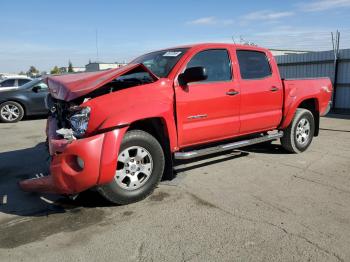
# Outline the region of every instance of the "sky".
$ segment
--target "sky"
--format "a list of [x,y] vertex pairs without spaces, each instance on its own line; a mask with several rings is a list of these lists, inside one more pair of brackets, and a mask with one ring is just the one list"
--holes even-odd
[[[85,66],[89,61],[116,62],[128,61],[142,54],[153,50],[185,44],[204,42],[249,42],[268,48],[307,50],[332,50],[331,33],[338,29],[341,33],[340,44],[341,48],[350,48],[350,0],[315,0],[307,1],[297,0],[291,1],[287,0],[243,1],[225,0],[205,1],[175,0],[171,1],[161,0],[146,1],[136,0],[128,1],[98,0],[62,0],[58,1],[24,0],[2,0],[0,22],[0,72],[14,72],[27,71],[32,64],[41,71],[48,71],[55,66],[67,66],[69,60],[76,66]],[[96,31],[97,37],[98,55],[96,45]]]

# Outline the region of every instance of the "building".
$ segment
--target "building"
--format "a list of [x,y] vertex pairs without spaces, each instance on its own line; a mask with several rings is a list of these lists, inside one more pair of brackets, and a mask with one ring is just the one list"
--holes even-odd
[[[87,69],[84,67],[73,67],[73,72],[75,73],[79,72],[83,72]],[[59,68],[60,72],[65,73],[69,72],[68,71],[68,68],[70,67],[61,67]]]
[[127,64],[125,63],[117,63],[119,62],[111,63],[93,62],[91,62],[85,66],[87,72],[96,71],[104,70],[109,69],[122,67],[123,66]]
[[2,79],[12,77],[26,77],[26,75],[21,75],[14,73],[10,73],[0,72],[0,79]]
[[297,54],[302,54],[311,52],[312,51],[300,50],[296,50],[280,49],[269,49],[274,56],[288,55]]
[[282,78],[301,78],[324,77],[328,77],[331,79],[334,86],[333,101],[333,107],[334,111],[345,112],[350,112],[350,49],[341,49],[339,52],[339,57],[337,61],[337,66],[335,63],[335,59],[333,50],[327,51],[311,52],[299,54],[285,55],[276,56],[276,60],[279,67],[279,70]]

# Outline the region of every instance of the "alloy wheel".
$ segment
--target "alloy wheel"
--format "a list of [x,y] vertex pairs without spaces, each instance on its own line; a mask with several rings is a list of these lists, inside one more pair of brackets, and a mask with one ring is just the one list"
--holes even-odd
[[306,144],[308,141],[309,140],[311,127],[309,122],[306,118],[302,118],[298,123],[296,129],[296,139],[299,144],[302,145]]
[[114,179],[121,188],[128,190],[135,190],[143,186],[150,177],[152,173],[153,169],[153,160],[151,154],[144,148],[140,146],[133,146],[125,149],[119,154],[118,159],[117,168]]
[[1,108],[1,114],[2,118],[8,121],[14,121],[19,117],[20,113],[20,109],[15,105],[11,104],[7,104]]

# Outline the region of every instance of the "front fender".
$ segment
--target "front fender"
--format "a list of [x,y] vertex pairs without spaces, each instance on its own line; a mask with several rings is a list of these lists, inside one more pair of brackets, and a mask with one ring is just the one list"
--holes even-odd
[[100,166],[100,170],[98,179],[97,184],[100,185],[108,183],[112,180],[115,174],[117,163],[118,155],[123,138],[127,130],[127,127],[116,129],[106,133],[105,134],[102,146],[101,155]]
[[135,122],[152,118],[159,118],[164,124],[166,133],[169,139],[171,149],[175,150],[177,143],[177,135],[174,114],[174,94],[172,86],[172,82],[166,79],[162,79],[154,83],[130,88],[118,91],[92,99],[82,105],[91,107],[90,121],[87,133],[102,132],[105,130],[110,130],[114,128],[118,128],[129,125]]

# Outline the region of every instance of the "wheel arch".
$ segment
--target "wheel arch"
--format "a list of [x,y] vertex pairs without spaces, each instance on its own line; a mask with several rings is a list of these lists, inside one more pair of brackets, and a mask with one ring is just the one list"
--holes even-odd
[[153,117],[151,118],[147,118],[135,121],[130,124],[127,131],[136,130],[141,130],[146,132],[154,136],[162,146],[166,160],[165,170],[163,175],[163,179],[173,179],[173,162],[171,148],[171,137],[169,133],[169,128],[165,119],[161,117]]
[[307,97],[307,98],[299,100],[299,101],[288,100],[289,107],[288,105],[286,109],[284,114],[283,119],[279,128],[284,129],[288,127],[291,123],[294,116],[298,108],[303,108],[308,110],[312,112],[315,122],[315,127],[314,136],[318,136],[319,132],[319,124],[320,120],[319,103],[318,99],[314,97]]
[[153,135],[160,142],[162,142],[161,139],[166,137],[169,138],[167,124],[166,126],[166,122],[163,118],[159,117],[151,117],[153,118],[148,118],[137,120],[131,123],[130,124],[127,131],[139,129],[137,130],[142,130]]

